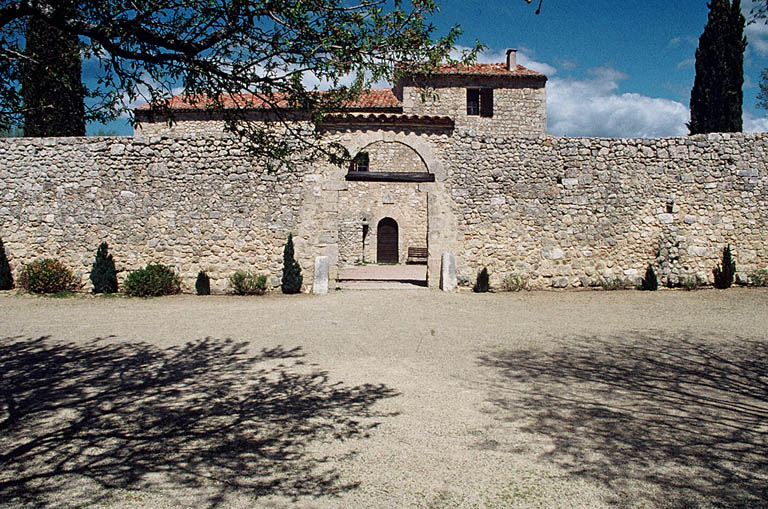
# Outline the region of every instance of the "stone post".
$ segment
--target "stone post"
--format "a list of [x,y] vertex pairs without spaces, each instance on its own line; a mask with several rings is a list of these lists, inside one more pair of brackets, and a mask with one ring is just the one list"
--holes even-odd
[[312,294],[328,294],[329,278],[329,257],[325,256],[318,256],[315,260],[314,277],[312,289]]
[[440,288],[444,291],[451,292],[457,287],[457,282],[455,258],[453,254],[454,253],[446,252],[442,254]]

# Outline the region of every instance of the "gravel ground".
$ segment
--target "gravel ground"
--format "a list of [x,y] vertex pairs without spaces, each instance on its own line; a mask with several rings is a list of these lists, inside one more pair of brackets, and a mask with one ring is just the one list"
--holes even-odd
[[497,294],[445,294],[434,291],[344,291],[325,296],[206,297],[180,296],[147,300],[82,296],[57,300],[0,291],[0,380],[5,398],[0,415],[0,506],[95,507],[768,507],[768,290],[733,289],[726,291],[600,291]]

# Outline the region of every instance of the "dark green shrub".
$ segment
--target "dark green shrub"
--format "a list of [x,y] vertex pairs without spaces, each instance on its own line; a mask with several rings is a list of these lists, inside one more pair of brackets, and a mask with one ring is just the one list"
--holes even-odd
[[0,290],[9,290],[14,288],[14,282],[11,269],[5,252],[3,243],[0,237]]
[[487,268],[483,268],[479,273],[475,284],[473,287],[473,292],[482,293],[489,292],[490,288],[489,283],[489,274]]
[[90,274],[90,279],[93,285],[93,293],[115,293],[118,288],[117,274],[114,261],[112,255],[108,253],[108,247],[106,242],[102,242],[98,247],[95,259]]
[[303,280],[299,263],[294,259],[294,245],[292,239],[292,234],[289,234],[284,250],[283,257],[283,267],[281,289],[284,294],[293,294],[300,293]]
[[210,279],[206,272],[201,270],[198,274],[195,285],[197,295],[210,295]]
[[176,294],[180,293],[181,289],[181,282],[179,277],[172,268],[161,264],[148,264],[145,268],[130,272],[127,276],[123,286],[123,291],[130,296],[141,297],[158,296]]
[[253,273],[239,270],[229,276],[228,280],[233,293],[236,295],[263,295],[267,289],[267,275],[257,275]]
[[642,280],[641,285],[641,290],[650,291],[656,291],[658,288],[658,280],[653,268],[650,263],[645,271],[645,276]]
[[732,285],[736,271],[736,265],[734,260],[732,260],[730,247],[729,245],[723,249],[722,261],[720,265],[716,266],[713,270],[715,288],[722,289],[728,288]]
[[43,258],[26,265],[21,270],[18,279],[19,285],[26,290],[34,293],[45,294],[64,292],[73,292],[81,287],[71,270],[58,260],[49,258]]

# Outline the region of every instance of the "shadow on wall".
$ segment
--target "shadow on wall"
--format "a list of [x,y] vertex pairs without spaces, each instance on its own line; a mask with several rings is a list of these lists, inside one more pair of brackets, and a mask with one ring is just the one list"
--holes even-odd
[[377,424],[370,418],[385,417],[370,410],[375,401],[397,395],[393,390],[381,385],[346,386],[328,381],[327,373],[303,363],[300,348],[287,350],[280,346],[249,356],[247,343],[208,338],[165,350],[146,344],[117,343],[101,338],[82,344],[62,344],[46,338],[7,337],[0,340],[0,386],[4,399],[0,413],[0,501],[41,506],[56,500],[68,507],[85,507],[110,502],[110,488],[166,490],[174,496],[193,496],[194,500],[175,499],[179,505],[213,506],[225,504],[230,496],[256,497],[271,494],[293,497],[335,494],[355,487],[341,484],[332,466],[306,452],[312,442],[362,437]]
[[[480,357],[480,365],[497,369],[498,381],[491,395],[503,427],[511,425],[531,437],[522,447],[529,455],[538,453],[541,460],[553,461],[568,472],[604,486],[611,494],[610,505],[651,505],[669,507],[766,507],[768,503],[768,339],[698,337],[691,335],[667,335],[651,332],[631,332],[622,337],[581,337],[568,339],[566,345],[554,351],[492,351]],[[496,444],[496,448],[521,453],[519,444]]]

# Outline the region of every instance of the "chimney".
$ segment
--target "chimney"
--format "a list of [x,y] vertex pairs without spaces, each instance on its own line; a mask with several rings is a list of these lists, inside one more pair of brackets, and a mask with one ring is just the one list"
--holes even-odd
[[506,49],[506,69],[510,71],[515,71],[517,66],[516,57],[517,49]]

